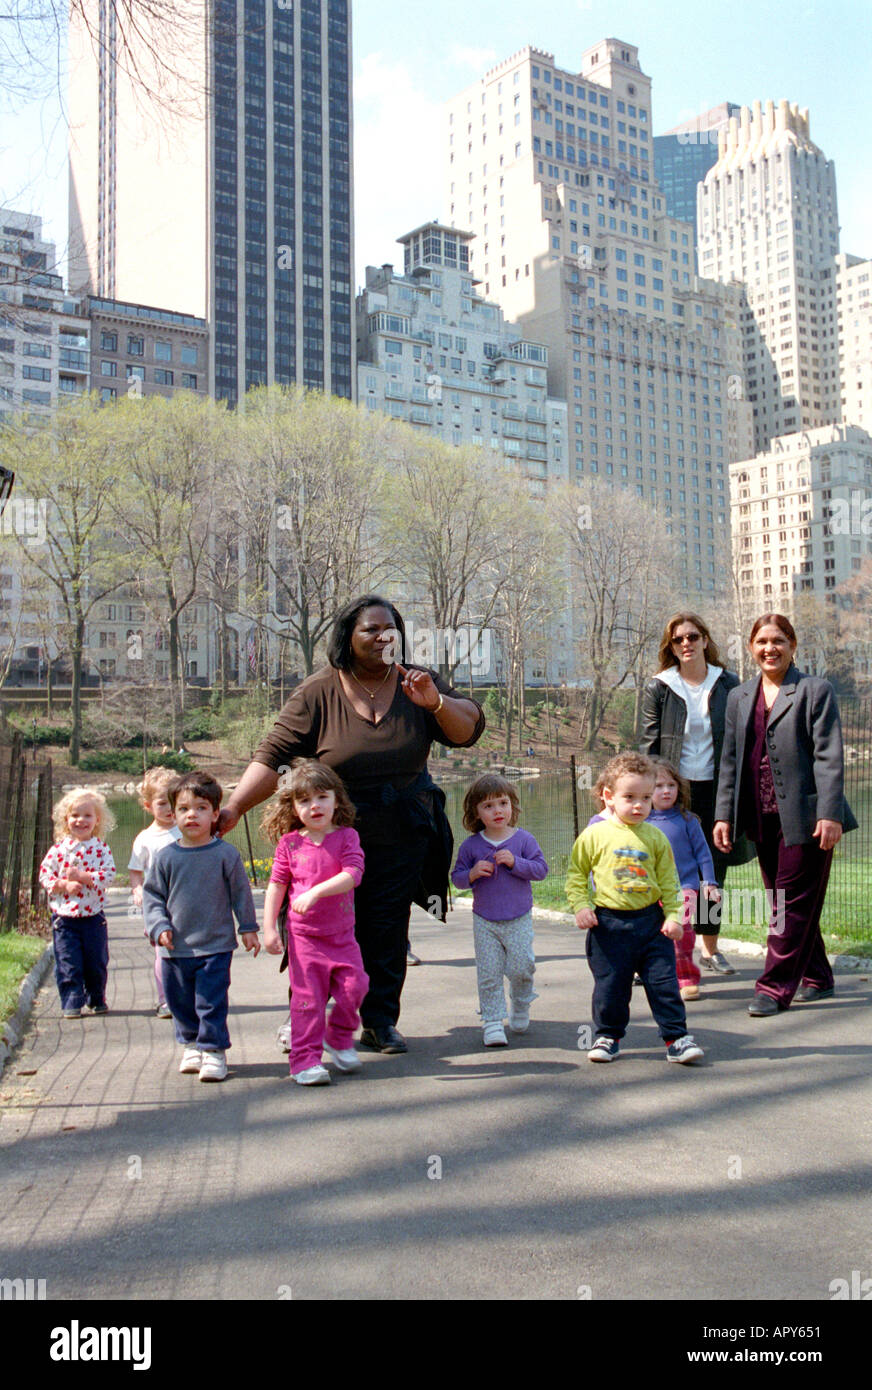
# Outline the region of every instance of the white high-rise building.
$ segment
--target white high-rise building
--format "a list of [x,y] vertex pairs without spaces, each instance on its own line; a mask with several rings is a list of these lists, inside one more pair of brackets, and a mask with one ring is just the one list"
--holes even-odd
[[841,388],[841,420],[872,431],[872,261],[841,254],[836,259],[836,298],[839,334],[839,369]]
[[702,275],[727,283],[742,283],[742,342],[748,397],[753,406],[756,454],[766,451],[772,438],[828,424],[841,418],[834,260],[839,248],[835,168],[810,137],[808,112],[788,102],[743,107],[719,136],[718,159],[698,188],[699,267]]
[[557,66],[552,54],[528,47],[496,66],[447,104],[445,204],[451,225],[473,230],[469,269],[525,336],[547,345],[549,393],[569,403],[569,480],[592,475],[632,491],[660,509],[681,559],[688,596],[713,596],[718,588],[721,548],[729,527],[728,463],[753,451],[749,408],[745,402],[739,339],[739,296],[736,288],[699,280],[694,271],[694,226],[669,218],[654,178],[650,78],[641,71],[636,47],[611,37],[585,51],[578,71]]

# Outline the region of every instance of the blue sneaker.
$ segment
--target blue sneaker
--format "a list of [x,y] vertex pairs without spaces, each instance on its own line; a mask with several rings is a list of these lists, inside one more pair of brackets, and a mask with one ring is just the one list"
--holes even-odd
[[694,1042],[692,1035],[686,1034],[667,1045],[667,1061],[685,1064],[697,1061],[704,1057],[704,1050]]
[[619,1054],[619,1043],[618,1039],[605,1036],[600,1036],[595,1039],[593,1046],[587,1053],[588,1060],[592,1062],[610,1062],[616,1060]]

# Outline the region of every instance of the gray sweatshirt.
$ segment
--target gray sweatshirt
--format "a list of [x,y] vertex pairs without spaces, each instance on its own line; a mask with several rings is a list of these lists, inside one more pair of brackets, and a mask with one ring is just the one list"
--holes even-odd
[[168,958],[210,955],[236,950],[237,941],[233,918],[234,912],[241,932],[258,932],[258,927],[252,894],[239,851],[222,839],[215,838],[204,846],[185,848],[176,843],[165,846],[153,859],[143,885],[143,906],[147,933],[153,944],[164,930],[172,929],[174,949],[158,948],[161,955]]

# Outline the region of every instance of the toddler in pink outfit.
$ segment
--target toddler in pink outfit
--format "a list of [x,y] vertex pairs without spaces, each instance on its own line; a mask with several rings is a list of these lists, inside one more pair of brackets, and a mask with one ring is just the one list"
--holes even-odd
[[[331,1076],[321,1061],[324,1051],[339,1071],[357,1071],[361,1065],[352,1041],[360,1020],[358,1011],[370,985],[354,933],[354,890],[363,878],[364,858],[357,833],[352,827],[356,813],[337,774],[316,760],[298,759],[282,778],[281,791],[261,823],[267,835],[278,840],[264,906],[264,942],[267,952],[281,954],[283,947],[277,928],[278,915],[285,898],[289,897],[287,926],[291,1005],[290,1073],[295,1082],[302,1085],[328,1084]],[[326,1021],[326,1004],[331,995],[335,1005]]]

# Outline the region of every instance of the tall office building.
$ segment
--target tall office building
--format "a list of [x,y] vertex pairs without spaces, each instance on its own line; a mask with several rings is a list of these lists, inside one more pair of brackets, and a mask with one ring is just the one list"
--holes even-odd
[[663,511],[666,532],[675,536],[689,595],[714,596],[729,524],[728,464],[751,451],[748,407],[743,400],[737,290],[696,278],[691,224],[670,218],[653,175],[650,78],[641,71],[636,47],[610,37],[584,52],[579,71],[558,67],[550,53],[527,47],[495,67],[448,103],[446,205],[451,224],[474,230],[469,268],[526,336],[548,346],[549,394],[567,399],[569,410],[569,477],[593,475],[631,490]]
[[829,424],[841,418],[835,266],[839,245],[835,168],[811,139],[808,114],[785,101],[743,108],[719,137],[718,159],[698,191],[699,262],[701,274],[726,283],[742,282],[742,335],[748,394],[754,413],[755,453],[764,453],[774,437]]
[[[297,0],[292,4],[247,0],[188,0],[174,37],[175,53],[160,72],[144,38],[126,34],[132,53],[121,48],[112,0],[89,0],[90,31],[73,12],[70,27],[70,279],[77,291],[138,304],[160,304],[208,320],[212,332],[208,382],[214,395],[234,402],[258,383],[295,382],[351,398],[355,382],[352,275],[351,102],[351,0]],[[162,100],[151,96],[163,81]],[[176,100],[167,101],[167,83]]]
[[872,430],[872,261],[840,253],[836,258],[836,293],[839,336],[839,369],[841,388],[841,421]]
[[730,116],[739,114],[740,107],[734,103],[724,102],[689,120],[680,123],[659,136],[655,136],[653,141],[655,178],[664,198],[669,216],[696,224],[697,187],[717,159],[719,130],[727,128]]

